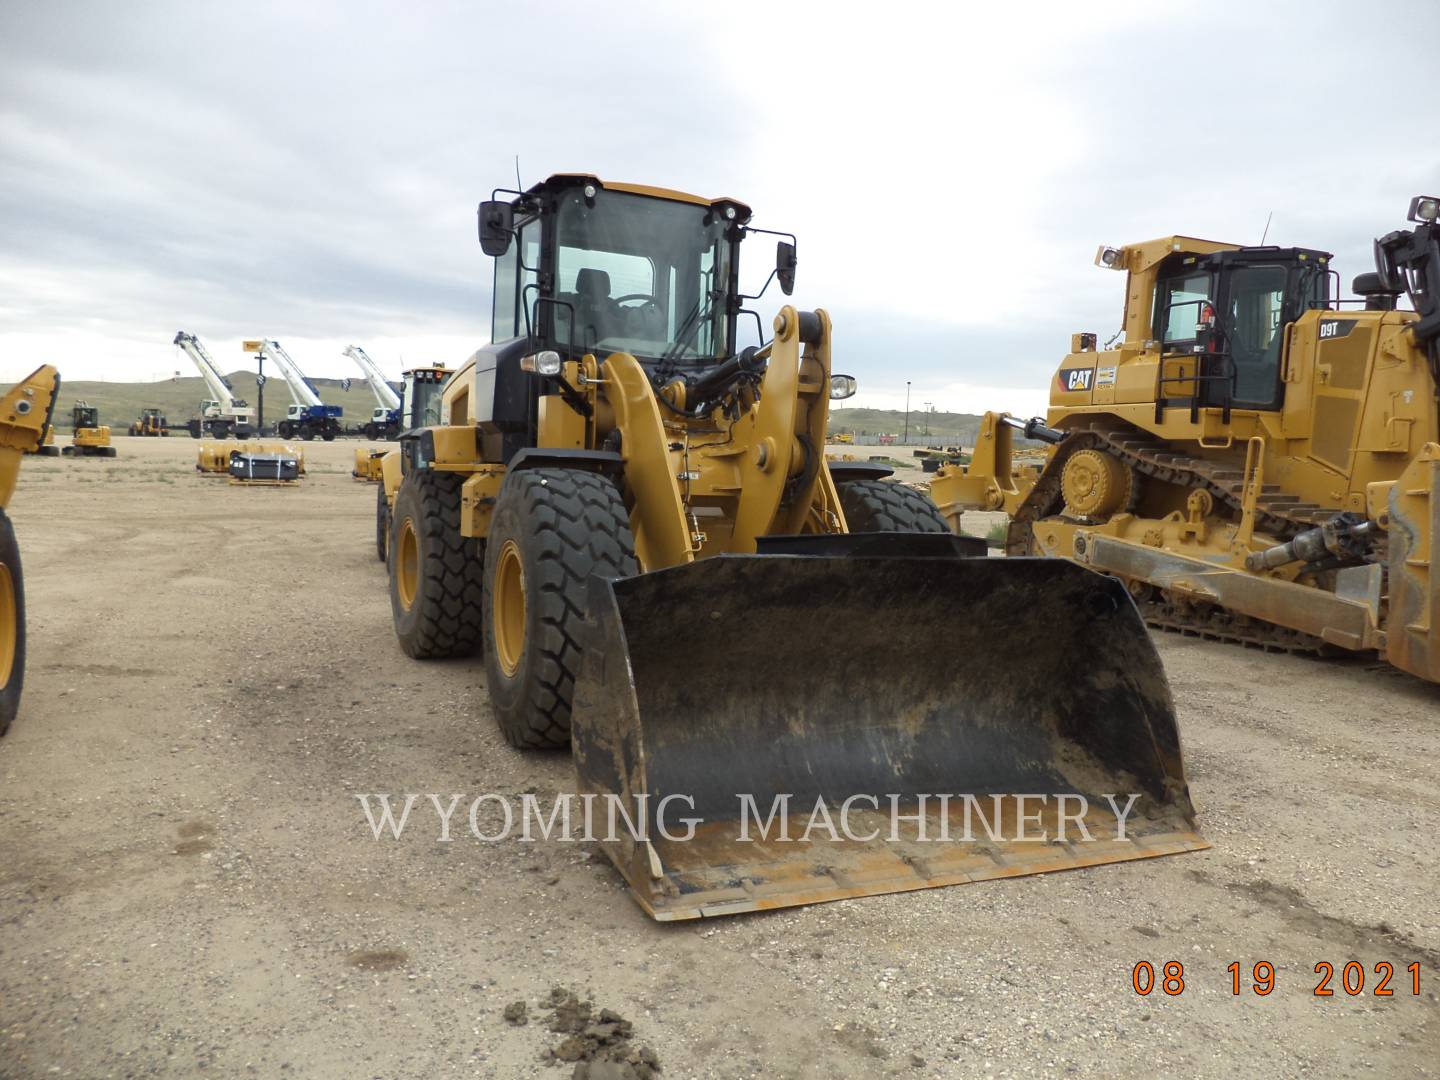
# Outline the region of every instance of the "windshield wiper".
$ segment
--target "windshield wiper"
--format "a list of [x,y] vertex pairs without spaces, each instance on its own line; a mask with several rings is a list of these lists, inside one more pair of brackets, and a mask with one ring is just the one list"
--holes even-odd
[[712,310],[716,292],[712,290],[702,295],[680,325],[676,339],[661,357],[665,360],[676,359],[682,350],[687,347],[691,339]]

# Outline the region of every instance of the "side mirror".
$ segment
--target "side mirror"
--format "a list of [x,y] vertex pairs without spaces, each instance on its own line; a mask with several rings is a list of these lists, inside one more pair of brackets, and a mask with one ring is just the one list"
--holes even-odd
[[494,257],[504,256],[509,249],[512,238],[513,224],[513,208],[508,202],[489,200],[480,204],[478,214],[479,241],[485,254]]
[[793,293],[797,261],[795,244],[785,241],[778,241],[776,252],[776,275],[783,293],[788,296]]

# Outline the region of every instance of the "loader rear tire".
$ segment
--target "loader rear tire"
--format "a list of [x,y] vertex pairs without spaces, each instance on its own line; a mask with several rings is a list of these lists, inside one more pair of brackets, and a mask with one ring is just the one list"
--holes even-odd
[[608,478],[589,472],[561,468],[525,470],[508,474],[496,503],[486,550],[484,589],[485,663],[489,693],[502,734],[516,748],[564,748],[569,744],[572,696],[579,669],[589,582],[592,576],[621,577],[639,573],[629,518],[619,490]]
[[376,530],[376,546],[378,559],[383,565],[387,560],[388,535],[390,530],[389,507],[383,481],[377,487]]
[[4,510],[0,508],[0,736],[4,735],[18,712],[23,684],[25,661],[25,611],[23,577],[18,546],[12,525]]
[[462,475],[419,470],[406,477],[396,495],[388,536],[390,594],[396,634],[404,653],[419,660],[473,655],[482,635],[481,607],[483,544],[460,533]]
[[897,482],[878,480],[857,480],[839,485],[840,502],[850,532],[950,533],[951,529],[935,504],[921,492]]

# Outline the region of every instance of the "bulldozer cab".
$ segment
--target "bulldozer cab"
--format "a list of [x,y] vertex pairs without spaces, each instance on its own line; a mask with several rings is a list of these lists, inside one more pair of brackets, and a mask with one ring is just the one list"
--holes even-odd
[[[556,175],[507,202],[493,200],[481,205],[481,242],[496,257],[492,341],[528,338],[532,351],[552,350],[567,360],[590,354],[601,360],[616,351],[633,355],[651,372],[696,371],[725,361],[736,353],[736,325],[744,298],[740,293],[738,245],[749,229],[750,208],[732,199],[709,200],[665,189],[602,182],[588,175]],[[778,247],[776,271],[787,294],[794,276],[794,239]]]
[[[1265,411],[1279,410],[1283,403],[1282,367],[1286,327],[1311,308],[1326,306],[1330,298],[1329,254],[1308,249],[1265,247],[1220,251],[1206,255],[1178,253],[1169,257],[1159,268],[1153,308],[1153,335],[1163,354],[1188,356],[1196,359],[1196,368],[1161,378],[1161,395],[1169,406],[1244,408]],[[1184,401],[1166,393],[1166,383],[1184,384],[1192,393]]]

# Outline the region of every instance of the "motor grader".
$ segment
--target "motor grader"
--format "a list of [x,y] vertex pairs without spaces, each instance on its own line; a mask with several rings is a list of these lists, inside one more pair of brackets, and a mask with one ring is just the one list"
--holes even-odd
[[[832,369],[832,321],[823,310],[780,309],[769,341],[740,347],[742,319],[762,325],[740,288],[740,245],[759,233],[745,203],[560,174],[524,191],[497,192],[480,207],[480,244],[495,260],[492,340],[448,380],[437,425],[408,431],[383,465],[389,498],[388,565],[394,626],[403,651],[419,659],[484,654],[487,694],[503,735],[516,748],[571,748],[580,792],[638,817],[640,829],[606,833],[602,845],[650,916],[666,920],[785,906],[1167,854],[1207,846],[1195,833],[1169,687],[1136,609],[1119,583],[1056,560],[986,560],[983,543],[953,536],[933,505],[877,463],[825,460],[828,401],[853,395],[856,380]],[[1015,836],[1005,793],[1088,794],[1097,843],[1036,844]],[[778,806],[857,812],[846,842],[793,836],[768,844],[747,836],[746,799],[764,815]],[[931,844],[964,800],[989,806],[986,835]],[[1118,837],[1100,792],[1135,792],[1146,823]],[[796,267],[794,237],[780,234],[771,277],[790,295]],[[665,800],[684,799],[697,830],[687,838],[666,827]],[[1028,642],[1020,679],[1015,640]]]
[[53,409],[60,390],[60,377],[55,367],[43,365],[0,397],[0,735],[4,735],[18,712],[24,678],[26,643],[24,580],[16,535],[7,511],[17,483],[23,455],[37,452],[53,423]]
[[[1127,274],[1123,343],[1098,350],[1094,334],[1077,334],[1054,379],[1047,417],[1026,421],[994,413],[985,416],[972,465],[941,469],[931,493],[953,525],[967,508],[1009,512],[1008,554],[1061,556],[1123,579],[1153,626],[1294,652],[1374,651],[1398,668],[1440,682],[1440,414],[1440,200],[1419,196],[1409,208],[1413,228],[1394,231],[1376,241],[1377,270],[1354,279],[1355,300],[1341,299],[1328,253],[1306,248],[1244,247],[1177,236],[1098,252],[1096,264]],[[1023,476],[1012,463],[1012,440],[1021,432],[1052,445],[1043,469]],[[1398,309],[1404,293],[1415,310]]]

